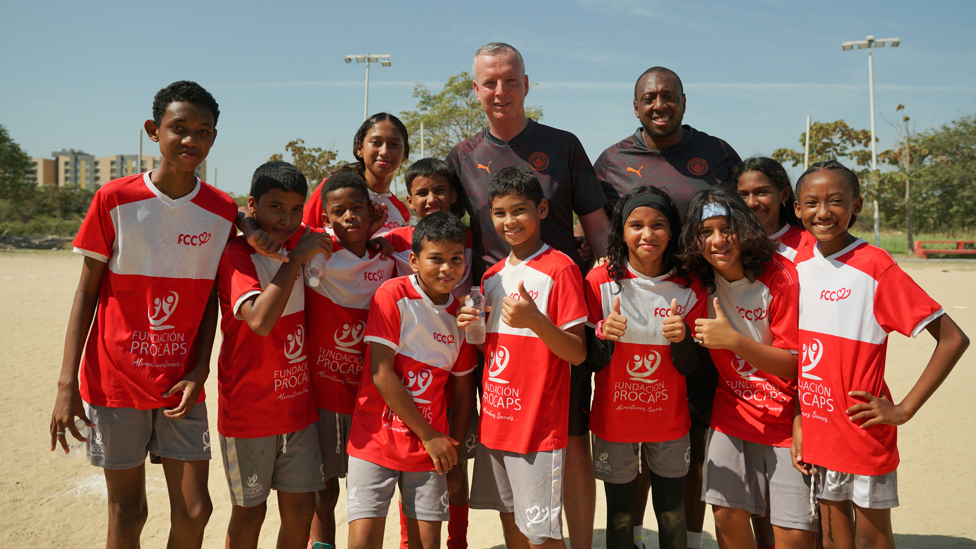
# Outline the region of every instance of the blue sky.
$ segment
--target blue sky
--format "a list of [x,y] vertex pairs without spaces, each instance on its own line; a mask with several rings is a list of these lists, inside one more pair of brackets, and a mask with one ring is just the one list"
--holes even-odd
[[[820,121],[846,120],[857,128],[869,128],[867,50],[841,51],[841,41],[898,37],[902,46],[875,50],[876,109],[879,150],[892,146],[895,133],[882,116],[896,121],[895,107],[902,102],[920,131],[976,111],[976,42],[971,26],[976,16],[976,3],[967,1],[891,2],[659,2],[652,0],[598,0],[472,3],[444,2],[184,2],[16,2],[0,7],[0,121],[31,156],[47,156],[60,148],[77,148],[98,156],[137,152],[137,136],[157,90],[176,79],[196,80],[212,92],[220,105],[219,135],[208,160],[208,180],[218,168],[218,187],[245,195],[254,169],[293,138],[303,138],[309,146],[336,146],[342,158],[351,159],[351,139],[362,119],[365,65],[343,63],[344,54],[392,53],[392,67],[371,66],[370,112],[415,109],[414,81],[438,89],[453,74],[470,69],[472,52],[487,41],[507,41],[523,51],[532,88],[526,102],[544,108],[544,123],[576,133],[593,162],[605,148],[633,132],[637,125],[632,108],[633,83],[644,68],[665,65],[683,77],[688,104],[684,122],[727,141],[743,156],[769,153],[782,146],[798,147],[807,114]],[[143,150],[156,153],[147,138]]]

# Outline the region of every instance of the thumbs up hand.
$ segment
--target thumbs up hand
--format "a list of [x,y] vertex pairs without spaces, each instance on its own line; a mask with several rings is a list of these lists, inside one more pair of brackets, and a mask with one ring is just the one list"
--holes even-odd
[[663,321],[663,332],[665,337],[669,342],[678,343],[684,340],[686,333],[686,326],[682,316],[678,315],[678,310],[677,299],[672,299],[670,307],[670,315]]
[[537,307],[529,292],[524,288],[524,282],[520,282],[518,297],[514,297],[514,294],[503,298],[502,320],[508,325],[514,328],[525,328],[534,330],[540,317],[544,317]]
[[702,346],[711,349],[732,349],[738,346],[739,338],[744,337],[734,329],[725,315],[719,303],[718,298],[714,298],[713,303],[716,315],[716,319],[697,319],[695,329],[695,336],[700,342]]
[[602,330],[603,336],[608,340],[613,341],[617,341],[626,334],[627,319],[621,315],[620,297],[615,295],[613,309],[605,320],[602,326]]

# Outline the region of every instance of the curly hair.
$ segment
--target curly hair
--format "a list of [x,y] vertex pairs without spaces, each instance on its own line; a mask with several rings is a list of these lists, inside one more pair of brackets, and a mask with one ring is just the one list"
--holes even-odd
[[775,160],[767,157],[756,156],[734,165],[730,171],[729,184],[732,190],[736,191],[740,176],[750,171],[755,171],[764,175],[775,187],[778,191],[789,190],[789,194],[784,204],[780,204],[778,219],[781,226],[787,224],[794,226],[803,227],[796,215],[795,208],[796,198],[788,174],[782,165]]
[[696,274],[711,293],[715,290],[715,271],[702,255],[704,240],[700,233],[703,209],[707,204],[714,203],[724,207],[729,213],[727,220],[729,227],[729,236],[738,236],[740,254],[744,275],[751,281],[755,281],[762,273],[767,262],[771,260],[777,247],[768,239],[763,226],[738,194],[726,187],[715,186],[698,192],[691,200],[680,240],[681,248],[679,259],[687,271]]
[[[812,164],[797,180],[796,194],[799,195],[803,183],[807,177],[821,170],[828,170],[839,174],[841,178],[850,189],[855,200],[861,196],[860,184],[859,179],[856,173],[836,160],[832,159]],[[852,214],[847,230],[853,227],[858,216]]]
[[177,81],[160,90],[155,95],[152,108],[153,120],[156,125],[160,125],[163,115],[172,102],[186,102],[201,105],[210,109],[213,115],[214,127],[216,127],[219,111],[218,104],[210,93],[197,83],[190,81]]
[[667,192],[652,186],[640,186],[626,193],[614,206],[609,227],[606,245],[608,275],[617,283],[618,293],[622,288],[621,283],[626,273],[625,263],[628,259],[630,251],[623,237],[624,227],[627,220],[623,218],[625,209],[629,200],[642,194],[654,194],[663,197],[671,211],[660,210],[668,220],[671,235],[663,254],[663,264],[666,273],[673,269],[683,277],[685,270],[678,258],[678,240],[681,234],[681,223],[677,205]]

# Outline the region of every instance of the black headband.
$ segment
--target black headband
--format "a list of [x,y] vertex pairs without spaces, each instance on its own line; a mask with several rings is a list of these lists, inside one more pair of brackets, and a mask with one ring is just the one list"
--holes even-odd
[[663,213],[668,220],[672,234],[677,228],[675,221],[678,217],[677,213],[670,205],[666,197],[652,192],[646,192],[632,197],[625,202],[622,212],[622,222],[625,224],[633,210],[639,207],[651,207]]

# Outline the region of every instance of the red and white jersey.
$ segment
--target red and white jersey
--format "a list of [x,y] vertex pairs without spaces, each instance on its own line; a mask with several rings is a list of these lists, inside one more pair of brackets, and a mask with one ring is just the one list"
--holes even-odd
[[[715,395],[711,423],[716,430],[747,441],[778,447],[788,447],[791,441],[797,391],[796,380],[779,377],[762,372],[728,349],[709,349],[719,375],[719,382]],[[736,331],[756,341],[798,354],[798,276],[792,263],[775,253],[761,275],[752,283],[746,277],[731,283],[716,273],[715,279],[716,289],[708,302],[708,316],[715,319],[716,313],[711,298],[717,297],[723,312]]]
[[352,414],[356,395],[364,369],[368,372],[368,365],[365,361],[366,346],[364,339],[370,299],[382,283],[391,278],[394,267],[392,259],[383,259],[378,251],[368,250],[364,257],[359,257],[343,247],[333,235],[331,258],[327,261],[324,279],[318,287],[309,286],[306,280],[305,301],[313,376],[313,401],[317,407],[339,413]]
[[884,379],[887,336],[892,331],[914,337],[944,312],[894,261],[887,252],[858,240],[830,257],[822,257],[818,246],[802,249],[797,258],[797,267],[801,280],[800,309],[800,341],[802,345],[799,385],[801,403],[805,461],[841,472],[865,475],[880,475],[896,470],[899,460],[896,442],[896,426],[878,425],[863,429],[848,418],[845,410],[862,401],[847,395],[851,391],[865,391],[877,397],[885,395],[893,402],[898,401],[890,393]]
[[[446,305],[435,305],[419,286],[416,275],[389,280],[381,286],[371,300],[365,342],[385,345],[395,351],[394,371],[422,415],[435,430],[445,434],[449,433],[445,389],[450,375],[469,375],[475,368],[475,348],[464,340],[464,332],[457,327],[456,316],[459,303],[452,295]],[[398,471],[431,471],[435,468],[420,439],[389,407],[372,381],[371,375],[365,374],[359,391],[347,448],[349,455]]]
[[[409,260],[412,246],[414,227],[407,226],[394,229],[383,235],[395,250],[391,256],[395,263],[396,269],[396,276],[406,276],[413,273]],[[473,257],[473,247],[471,231],[467,228],[465,242],[465,269],[461,280],[451,293],[456,298],[460,299],[467,295],[471,288],[471,272]]]
[[[409,226],[410,214],[406,205],[391,193],[377,193],[369,190],[370,200],[375,203],[387,205],[388,213],[388,218],[385,224],[373,236],[382,236],[394,228]],[[324,211],[321,194],[323,185],[319,184],[304,205],[303,221],[307,226],[320,229],[325,229],[327,233],[332,234],[330,229],[325,228],[323,215]],[[322,181],[323,184],[327,179]]]
[[222,340],[218,365],[218,430],[224,437],[253,438],[291,433],[304,428],[318,418],[317,410],[311,409],[311,390],[304,308],[305,292],[303,281],[296,279],[284,311],[268,336],[262,337],[252,331],[240,314],[240,308],[245,301],[260,294],[271,282],[283,263],[277,259],[258,254],[242,235],[228,243],[220,264],[217,281],[221,312]]
[[811,245],[815,242],[815,238],[802,228],[794,225],[786,224],[777,232],[768,236],[771,241],[778,245],[777,252],[785,257],[792,262],[796,257],[798,249],[805,245]]
[[696,320],[705,316],[707,292],[697,277],[683,278],[672,272],[656,277],[650,277],[637,272],[625,263],[626,272],[619,285],[611,278],[606,263],[591,270],[586,278],[586,295],[589,314],[587,323],[592,326],[607,318],[612,310],[615,296],[620,298],[621,315],[628,319],[627,332],[615,344],[611,363],[596,374],[594,395],[589,424],[590,430],[605,441],[628,443],[669,441],[683,437],[691,427],[685,378],[674,368],[670,344],[663,334],[663,322],[669,316],[672,298],[678,300],[678,312],[689,326],[694,326]]
[[[74,243],[74,251],[107,264],[100,286],[97,314],[87,341],[81,366],[80,387],[82,397],[86,402],[100,406],[145,409],[178,406],[182,392],[165,399],[161,396],[189,373],[196,366],[198,330],[213,287],[223,249],[230,237],[236,234],[234,226],[238,207],[230,197],[197,179],[195,188],[183,197],[172,199],[157,189],[148,172],[111,181],[97,191]],[[199,402],[205,398],[201,390]]]
[[555,450],[565,447],[568,441],[568,422],[570,371],[568,362],[557,357],[532,330],[512,328],[502,321],[503,297],[520,298],[519,283],[522,282],[538,308],[561,330],[585,323],[587,316],[582,277],[577,266],[569,257],[545,244],[541,250],[517,265],[512,265],[510,257],[502,260],[487,271],[481,282],[487,304],[493,309],[486,319],[485,359],[479,440],[489,448],[520,453]]

